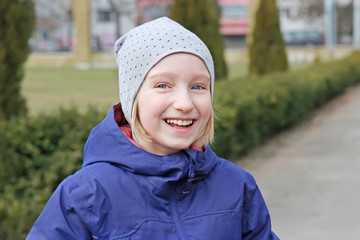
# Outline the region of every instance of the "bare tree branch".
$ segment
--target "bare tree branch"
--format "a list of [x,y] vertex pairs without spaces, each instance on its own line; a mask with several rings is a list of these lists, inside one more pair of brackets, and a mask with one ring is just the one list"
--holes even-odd
[[121,16],[128,15],[133,11],[136,6],[137,5],[133,2],[135,1],[125,0],[108,0],[108,2],[110,6],[110,11],[114,16],[115,14],[115,31],[116,37],[120,37],[121,35],[121,22],[120,20]]

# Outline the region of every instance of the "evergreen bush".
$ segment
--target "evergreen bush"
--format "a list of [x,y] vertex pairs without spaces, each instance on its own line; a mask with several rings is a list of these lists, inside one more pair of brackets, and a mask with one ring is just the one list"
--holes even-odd
[[20,115],[24,115],[27,111],[25,99],[20,95],[21,82],[23,75],[23,65],[30,51],[28,41],[34,28],[34,22],[35,16],[33,2],[30,0],[2,0],[0,3],[0,81],[0,118],[8,119],[12,116]]
[[98,111],[94,108],[90,108],[87,112],[81,113],[75,108],[61,109],[59,111],[49,114],[23,118],[13,118],[8,121],[4,120],[0,121],[0,222],[0,239],[25,239],[26,235],[37,218],[48,200],[60,182],[69,175],[81,168],[83,147],[91,129],[105,117],[105,114]]
[[215,123],[215,141],[214,148],[216,153],[221,156],[227,158],[234,158],[245,153],[262,142],[274,134],[297,123],[302,120],[312,111],[325,103],[330,99],[340,94],[347,88],[360,82],[360,69],[358,66],[360,62],[360,52],[346,59],[319,65],[315,65],[305,69],[296,71],[269,74],[264,76],[253,76],[249,78],[240,79],[231,82],[231,88],[227,82],[219,82],[215,84],[214,107],[220,120]]
[[213,57],[215,66],[215,76],[217,80],[224,79],[226,78],[228,73],[224,55],[224,45],[222,36],[219,31],[220,27],[219,22],[219,7],[217,1],[213,0],[175,0],[170,9],[170,17],[181,24],[188,29],[196,34],[208,47]]
[[263,74],[280,71],[287,71],[288,65],[284,41],[281,34],[279,21],[278,12],[275,0],[258,0],[258,4],[253,6],[257,8],[256,9],[251,17],[253,24],[251,28],[248,44],[249,46],[249,72],[255,74]]

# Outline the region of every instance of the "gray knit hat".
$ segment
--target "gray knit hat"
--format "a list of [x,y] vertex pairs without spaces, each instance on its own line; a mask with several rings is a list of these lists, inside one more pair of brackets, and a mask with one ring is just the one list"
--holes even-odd
[[134,28],[117,40],[114,47],[116,60],[119,72],[119,87],[120,101],[126,119],[131,125],[131,116],[134,100],[139,89],[144,79],[151,68],[163,58],[172,53],[181,52],[191,53],[201,58],[204,62],[210,74],[211,82],[211,92],[213,95],[214,77],[214,69],[213,60],[210,52],[204,43],[194,34],[176,22],[166,17],[162,17]]

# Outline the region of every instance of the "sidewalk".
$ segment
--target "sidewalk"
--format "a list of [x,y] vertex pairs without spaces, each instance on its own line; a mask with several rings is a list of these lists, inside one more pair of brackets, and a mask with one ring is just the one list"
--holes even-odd
[[360,236],[360,86],[351,89],[341,96],[332,101],[312,116],[309,120],[292,130],[281,134],[236,163],[253,174],[263,194],[272,218],[273,229],[280,238],[286,240],[330,240],[334,239],[359,240]]

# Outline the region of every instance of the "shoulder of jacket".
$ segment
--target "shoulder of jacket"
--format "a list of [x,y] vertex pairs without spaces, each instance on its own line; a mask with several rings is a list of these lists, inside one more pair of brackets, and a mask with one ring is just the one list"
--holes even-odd
[[80,171],[66,178],[59,186],[57,190],[60,199],[60,203],[67,213],[74,213],[80,217],[84,222],[87,226],[91,227],[95,224],[95,220],[102,210],[106,211],[110,209],[109,199],[108,199],[106,191],[103,185],[99,179],[89,174],[85,171]]
[[79,172],[78,172],[73,175],[69,176],[61,182],[58,188],[61,192],[67,196],[68,200],[67,202],[73,202],[80,201],[86,196],[84,195],[92,194],[96,188],[96,182],[94,178],[87,174],[79,174]]
[[227,175],[231,176],[231,178],[238,179],[240,179],[245,182],[251,184],[256,184],[255,181],[254,177],[247,171],[241,167],[232,162],[228,160],[217,157],[219,162],[217,166],[217,169]]

